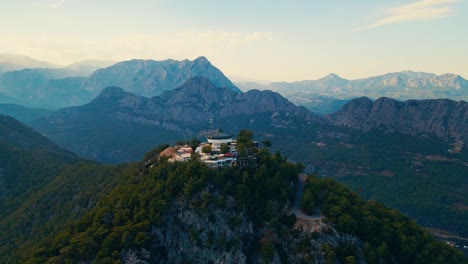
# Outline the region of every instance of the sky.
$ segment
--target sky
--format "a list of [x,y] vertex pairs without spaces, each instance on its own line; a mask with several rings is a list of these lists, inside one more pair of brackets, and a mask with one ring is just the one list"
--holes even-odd
[[121,61],[135,58],[160,60],[169,59],[194,59],[203,55],[229,77],[234,79],[276,81],[292,81],[318,79],[330,73],[335,73],[347,79],[363,78],[391,72],[407,70],[429,72],[438,74],[453,73],[468,77],[468,0],[362,0],[358,1],[346,0],[238,0],[234,1],[192,0],[0,0],[0,53],[18,53],[42,60],[64,65],[83,60],[96,59]]

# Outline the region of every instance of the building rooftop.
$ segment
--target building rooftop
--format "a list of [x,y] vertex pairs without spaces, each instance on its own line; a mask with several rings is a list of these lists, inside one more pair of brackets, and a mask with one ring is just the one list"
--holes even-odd
[[207,139],[229,139],[233,137],[233,135],[226,133],[220,128],[218,128],[216,132],[209,134],[205,135]]

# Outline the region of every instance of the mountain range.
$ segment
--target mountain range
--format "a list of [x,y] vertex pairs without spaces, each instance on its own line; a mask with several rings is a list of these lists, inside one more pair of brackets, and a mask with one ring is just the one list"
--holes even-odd
[[171,60],[160,61],[146,60],[134,60],[121,62],[111,66],[91,72],[82,72],[86,64],[75,64],[68,68],[38,69],[25,69],[3,73],[0,77],[0,103],[13,103],[25,106],[53,109],[84,104],[89,102],[99,94],[102,89],[111,86],[119,86],[130,92],[149,97],[160,95],[164,91],[175,89],[189,79],[198,76],[204,77],[221,87],[226,87],[237,92],[241,92],[238,88],[204,57],[199,57],[193,61],[185,60],[181,61]]
[[389,97],[399,100],[422,99],[431,99],[444,98],[454,100],[468,100],[468,81],[459,75],[451,74],[436,75],[430,73],[406,71],[401,71],[362,79],[350,80],[345,79],[335,74],[331,74],[320,79],[292,82],[275,82],[268,84],[258,84],[250,82],[244,83],[236,83],[242,90],[255,89],[266,89],[276,91],[280,93],[294,103],[299,105],[303,105],[312,110],[325,114],[335,112],[344,104],[343,100],[347,101],[353,98],[357,98],[363,95],[375,99],[382,97]]
[[58,67],[51,63],[46,62],[35,59],[27,56],[16,54],[11,54],[5,53],[0,55],[0,74],[10,71],[20,70],[28,68],[53,68]]
[[[354,99],[342,107],[339,112],[324,117],[313,114],[303,107],[296,106],[276,92],[252,90],[245,93],[239,93],[226,88],[216,86],[205,78],[197,77],[189,80],[180,87],[151,98],[135,95],[117,87],[108,87],[95,99],[87,105],[60,109],[28,123],[36,129],[62,146],[86,157],[108,163],[128,162],[140,159],[148,149],[159,144],[198,138],[220,126],[226,131],[233,133],[243,128],[255,130],[259,141],[266,139],[273,141],[273,149],[280,150],[293,160],[306,164],[308,171],[344,182],[367,199],[376,199],[397,208],[426,226],[442,228],[468,235],[467,225],[468,215],[464,209],[468,202],[465,192],[468,158],[466,150],[466,103],[447,100],[427,100],[399,102],[385,97],[374,101],[367,98]],[[414,191],[411,186],[418,186],[418,192]]]
[[[447,100],[421,100],[400,102],[387,98],[376,99],[358,98],[345,103],[348,99],[335,102],[344,105],[341,110],[333,114],[319,116],[302,107],[296,106],[276,92],[253,90],[243,93],[223,82],[227,78],[202,57],[194,61],[164,61],[155,64],[177,66],[177,70],[167,70],[168,75],[153,74],[140,70],[156,63],[144,61],[129,61],[99,71],[100,75],[76,80],[74,88],[65,84],[61,90],[66,88],[86,93],[90,102],[83,105],[50,111],[19,108],[9,105],[4,108],[62,146],[85,157],[108,163],[115,163],[139,160],[150,148],[160,144],[199,138],[219,126],[233,134],[243,128],[254,130],[259,140],[267,139],[273,141],[273,150],[279,150],[293,160],[302,162],[307,165],[307,171],[334,178],[346,184],[367,199],[376,199],[401,210],[424,226],[443,228],[464,235],[468,234],[466,183],[468,157],[466,150],[466,102]],[[128,88],[108,87],[100,91],[92,83],[106,84],[105,70],[125,75],[127,70],[134,80],[128,77],[120,79]],[[141,96],[130,89],[144,92],[145,83],[153,78],[158,80],[154,83],[174,84],[181,80],[181,85],[172,88],[150,87],[158,96]],[[198,69],[203,66],[224,84],[216,85],[214,80],[202,77],[187,79],[195,64]],[[331,76],[322,83],[332,83],[326,89],[346,82],[335,76]],[[336,98],[320,95],[323,103]],[[64,93],[61,102],[65,102],[72,95]],[[87,91],[83,85],[86,81],[90,85]]]
[[336,126],[344,126],[366,131],[372,129],[378,128],[388,133],[398,132],[404,134],[409,134],[415,136],[426,136],[431,135],[442,139],[451,144],[450,152],[459,153],[462,149],[466,149],[468,141],[468,103],[464,101],[458,102],[446,99],[422,100],[411,100],[402,102],[389,98],[383,98],[373,101],[366,97],[352,100],[335,113],[326,116],[326,119]]
[[[228,88],[218,87],[205,78],[196,77],[189,80],[179,88],[165,92],[159,96],[148,98],[127,92],[117,87],[109,87],[103,90],[98,97],[88,104],[82,106],[66,108],[56,111],[45,117],[32,122],[32,126],[63,146],[83,156],[106,162],[121,162],[139,159],[147,150],[148,145],[156,145],[173,140],[176,135],[180,138],[187,136],[196,137],[204,130],[209,130],[211,125],[221,125],[226,128],[235,131],[246,125],[250,127],[261,126],[283,128],[293,127],[302,122],[306,123],[318,118],[304,108],[295,106],[280,95],[274,92],[253,90],[246,93],[239,93]],[[238,120],[232,123],[228,120]]]

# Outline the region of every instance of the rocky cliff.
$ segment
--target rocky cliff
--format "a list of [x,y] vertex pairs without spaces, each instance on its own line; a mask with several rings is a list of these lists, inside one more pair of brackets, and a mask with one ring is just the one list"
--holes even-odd
[[82,83],[82,89],[89,91],[99,92],[106,87],[113,86],[117,86],[122,88],[127,91],[140,95],[150,97],[159,95],[164,91],[175,89],[193,77],[200,76],[208,79],[219,87],[225,87],[237,92],[241,92],[230,80],[226,78],[222,72],[211,64],[205,57],[199,57],[193,61],[185,60],[181,61],[171,60],[160,61],[148,60],[134,60],[121,62],[109,67],[96,71],[86,80]]
[[418,136],[435,136],[444,140],[452,145],[451,152],[460,152],[466,145],[468,141],[468,103],[464,101],[454,101],[446,99],[424,100],[412,100],[401,102],[388,98],[380,98],[374,101],[366,97],[362,97],[351,101],[342,107],[338,112],[329,115],[325,118],[332,124],[338,126],[344,126],[367,131],[371,129],[381,129],[388,133],[396,132]]

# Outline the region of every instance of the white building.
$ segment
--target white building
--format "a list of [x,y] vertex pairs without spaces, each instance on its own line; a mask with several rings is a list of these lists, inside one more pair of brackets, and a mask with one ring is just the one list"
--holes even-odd
[[230,143],[234,140],[232,139],[233,135],[228,134],[224,132],[223,132],[221,128],[218,128],[218,129],[216,132],[206,135],[206,137],[209,143],[211,143],[212,150],[215,151],[220,151],[220,147],[222,143],[230,145]]

